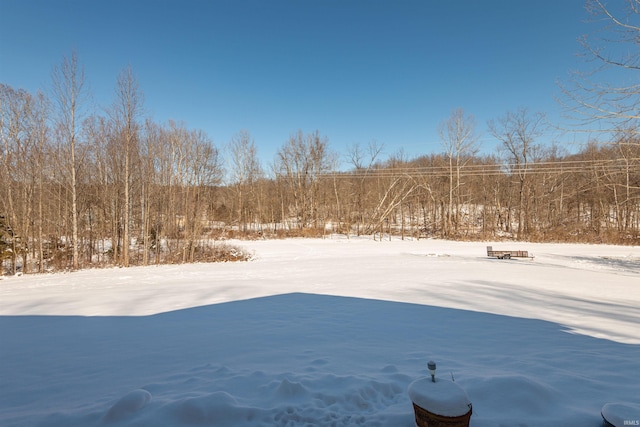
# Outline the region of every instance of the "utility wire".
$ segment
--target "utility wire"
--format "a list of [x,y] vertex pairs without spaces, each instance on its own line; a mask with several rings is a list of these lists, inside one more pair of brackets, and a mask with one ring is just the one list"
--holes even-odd
[[344,172],[334,171],[321,174],[320,178],[341,179],[357,178],[361,179],[409,177],[447,177],[453,174],[466,177],[499,176],[506,176],[524,174],[547,174],[588,173],[596,171],[611,173],[616,172],[627,172],[630,168],[637,172],[640,167],[640,157],[600,160],[575,160],[536,162],[524,164],[513,163],[491,164],[452,165],[412,167],[388,167],[370,168]]

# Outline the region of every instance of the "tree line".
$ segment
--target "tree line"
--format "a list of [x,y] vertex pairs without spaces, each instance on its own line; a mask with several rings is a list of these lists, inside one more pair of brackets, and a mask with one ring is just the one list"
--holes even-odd
[[[382,144],[354,144],[341,154],[332,149],[328,138],[318,131],[293,133],[278,150],[272,164],[262,166],[256,145],[249,131],[240,131],[223,147],[217,147],[205,133],[175,121],[158,123],[144,116],[142,91],[130,66],[118,74],[114,99],[101,115],[88,111],[84,72],[75,53],[53,69],[49,91],[32,93],[0,83],[0,261],[10,273],[20,267],[26,272],[114,265],[122,266],[223,259],[243,259],[236,249],[224,250],[219,241],[230,237],[313,236],[332,234],[471,239],[512,239],[536,241],[569,241],[637,244],[640,237],[640,138],[638,132],[637,86],[622,88],[595,83],[589,88],[582,74],[576,74],[572,85],[562,86],[568,109],[593,121],[612,123],[606,140],[585,145],[573,153],[544,140],[548,125],[543,114],[520,108],[488,122],[489,133],[500,143],[494,154],[480,154],[475,119],[461,109],[454,110],[439,128],[443,151],[411,158],[398,154],[383,158]],[[583,39],[584,47],[606,66],[637,72],[637,55],[615,60],[590,39]],[[629,42],[629,34],[639,35],[639,28],[617,18],[599,1],[592,0],[590,6],[623,32],[619,42]],[[347,159],[348,168],[337,168],[339,158]],[[626,18],[638,15],[631,9]]]
[[[291,235],[319,235],[333,233],[462,239],[513,239],[637,243],[640,235],[640,142],[634,132],[621,130],[609,144],[590,144],[577,153],[567,154],[558,146],[542,144],[544,117],[523,108],[489,123],[490,132],[501,142],[502,152],[492,155],[479,155],[474,119],[458,108],[440,127],[444,151],[407,160],[398,154],[382,160],[382,145],[352,145],[345,154],[350,166],[341,172],[335,169],[339,153],[332,151],[328,139],[317,131],[306,134],[299,130],[283,143],[268,171],[261,166],[255,142],[248,131],[241,131],[228,143],[225,166],[220,151],[205,133],[172,121],[162,124],[139,117],[136,102],[140,99],[131,70],[127,68],[118,80],[119,98],[107,115],[82,117],[77,111],[66,111],[62,118],[52,119],[53,107],[46,97],[0,85],[2,139],[0,183],[0,248],[10,267],[21,265],[28,271],[95,266],[187,262],[211,259],[216,238]],[[74,109],[72,99],[58,105]]]

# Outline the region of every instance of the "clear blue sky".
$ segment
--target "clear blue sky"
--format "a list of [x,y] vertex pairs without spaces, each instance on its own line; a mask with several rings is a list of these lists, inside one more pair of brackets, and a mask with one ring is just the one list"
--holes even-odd
[[275,151],[298,129],[306,133],[317,130],[328,138],[333,149],[344,154],[349,144],[376,141],[384,145],[387,156],[401,149],[410,157],[443,151],[436,126],[448,117],[452,109],[460,107],[476,117],[485,152],[497,147],[486,131],[486,121],[521,107],[548,113],[552,119],[559,119],[561,108],[553,98],[560,93],[555,80],[566,79],[569,69],[580,67],[577,38],[588,31],[583,0],[417,0],[413,1],[341,0],[0,0],[0,82],[30,91],[49,86],[51,68],[76,50],[97,105],[104,106],[112,102],[117,74],[131,64],[144,94],[146,113],[161,123],[168,119],[184,121],[189,128],[203,129],[219,147],[227,143],[233,135],[244,128],[252,134],[264,163],[272,162]]

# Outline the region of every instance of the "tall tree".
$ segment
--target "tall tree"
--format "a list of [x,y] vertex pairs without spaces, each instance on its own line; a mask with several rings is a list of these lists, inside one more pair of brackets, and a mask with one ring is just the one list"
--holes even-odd
[[32,132],[36,147],[32,158],[32,162],[35,169],[34,173],[37,184],[37,191],[36,224],[36,230],[35,234],[37,241],[37,246],[38,272],[42,274],[45,270],[44,243],[44,219],[45,177],[47,170],[46,154],[49,143],[49,128],[47,124],[49,117],[49,101],[41,91],[34,98],[34,104],[32,118]]
[[[561,100],[567,108],[571,117],[591,123],[598,122],[597,128],[610,130],[623,125],[629,125],[640,118],[640,87],[637,82],[640,71],[640,6],[639,0],[626,0],[615,2],[607,2],[600,0],[587,0],[586,8],[592,18],[592,25],[598,26],[592,32],[579,39],[586,60],[584,69],[572,71],[569,82],[560,84],[564,95]],[[608,128],[602,121],[610,122]]]
[[[367,184],[375,166],[384,148],[383,144],[380,144],[376,141],[371,141],[365,149],[358,143],[351,145],[348,149],[348,154],[349,163],[353,166],[354,170],[353,178],[349,179],[350,186],[348,187],[349,191],[344,199],[347,206],[346,212],[344,216],[346,221],[345,227],[348,234],[351,230],[354,219],[356,223],[356,234],[359,236],[365,224],[365,201],[367,200],[369,187]],[[339,200],[337,196],[335,200]]]
[[506,152],[509,170],[512,176],[518,177],[518,205],[517,209],[518,221],[517,239],[521,239],[528,230],[528,218],[527,205],[529,201],[527,194],[529,182],[530,164],[541,147],[537,143],[537,139],[542,136],[546,128],[545,117],[542,113],[530,113],[525,107],[513,112],[509,112],[504,116],[488,123],[490,133],[499,141]]
[[277,177],[284,182],[289,194],[293,197],[291,204],[295,215],[298,228],[305,228],[313,223],[317,226],[319,195],[319,181],[322,174],[328,172],[332,167],[333,156],[329,149],[327,137],[321,137],[318,131],[305,135],[300,131],[290,137],[288,141],[277,152],[274,167]]
[[456,232],[459,222],[460,209],[461,201],[461,171],[464,166],[478,152],[478,141],[475,129],[475,120],[473,116],[465,114],[463,109],[459,108],[452,111],[448,119],[439,125],[439,132],[445,151],[448,161],[449,179],[448,211],[446,214],[446,227],[444,231],[445,235],[450,234],[453,222]]
[[139,120],[143,111],[143,97],[131,65],[122,70],[117,79],[115,94],[115,99],[110,112],[115,131],[115,137],[119,139],[124,166],[122,182],[123,186],[123,235],[122,262],[124,266],[129,266],[130,262],[131,222],[132,204],[132,174],[134,163],[139,157]]
[[219,152],[205,132],[198,130],[184,130],[184,139],[181,140],[180,151],[182,165],[181,170],[180,183],[184,189],[182,197],[184,241],[182,262],[194,262],[197,245],[197,241],[201,238],[203,230],[210,212],[206,211],[209,205],[210,191],[212,187],[219,184],[222,176],[222,167],[220,163]]
[[28,120],[30,95],[22,90],[15,90],[3,84],[0,88],[0,137],[2,141],[2,161],[0,175],[0,207],[6,229],[5,238],[10,244],[7,254],[11,261],[11,273],[16,273],[17,259],[20,251],[19,244],[22,235],[26,236],[26,230],[23,226],[27,213],[26,208],[28,204],[24,196],[27,189],[25,166],[29,152],[29,136],[26,130],[26,124]]
[[85,80],[84,68],[79,65],[75,50],[70,57],[64,57],[60,65],[54,67],[51,74],[52,80],[52,99],[56,108],[55,115],[56,127],[62,139],[63,151],[68,153],[68,162],[65,167],[69,181],[68,185],[71,195],[72,239],[71,243],[72,251],[72,269],[79,269],[79,233],[78,218],[79,214],[77,202],[78,194],[78,184],[77,180],[80,164],[77,147],[78,143],[79,127],[85,113],[85,104],[88,95],[84,86]]
[[228,148],[231,161],[231,167],[230,171],[231,175],[231,187],[235,190],[235,194],[238,226],[245,231],[249,219],[249,211],[257,208],[252,204],[258,200],[255,194],[255,185],[262,176],[263,172],[257,154],[257,149],[253,139],[247,130],[238,132],[231,140]]

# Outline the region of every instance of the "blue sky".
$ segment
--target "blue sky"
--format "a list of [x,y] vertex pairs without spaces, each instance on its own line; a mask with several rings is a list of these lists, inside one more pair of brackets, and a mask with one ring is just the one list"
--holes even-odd
[[581,67],[577,38],[589,30],[583,0],[443,0],[439,1],[315,0],[172,0],[96,0],[0,0],[0,82],[31,91],[50,86],[50,69],[75,49],[97,106],[105,106],[112,102],[117,74],[131,64],[144,94],[146,114],[161,122],[170,119],[184,121],[189,128],[203,129],[219,147],[225,144],[240,130],[249,130],[265,163],[272,162],[275,151],[294,133],[320,131],[335,150],[344,154],[348,145],[375,141],[384,145],[387,156],[402,150],[410,157],[443,151],[436,127],[458,106],[476,117],[484,152],[492,152],[498,144],[486,133],[486,121],[521,107],[547,113],[552,120],[560,120],[561,108],[553,98],[560,94],[555,80],[568,78],[568,70]]

